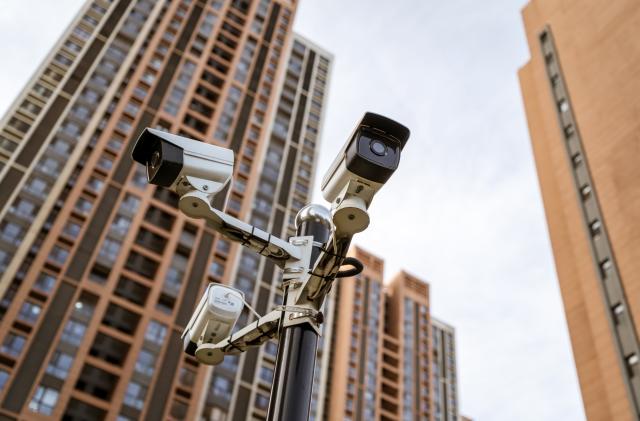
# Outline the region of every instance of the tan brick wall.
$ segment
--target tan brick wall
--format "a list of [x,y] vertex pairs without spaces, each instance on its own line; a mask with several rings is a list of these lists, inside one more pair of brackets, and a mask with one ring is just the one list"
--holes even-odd
[[605,223],[636,327],[640,325],[640,167],[640,25],[640,4],[636,1],[558,1],[542,0],[532,2],[522,11],[532,60],[520,70],[519,75],[553,250],[587,417],[591,420],[633,420],[629,399],[624,386],[602,295],[567,158],[539,44],[538,36],[545,26],[550,25],[566,84]]

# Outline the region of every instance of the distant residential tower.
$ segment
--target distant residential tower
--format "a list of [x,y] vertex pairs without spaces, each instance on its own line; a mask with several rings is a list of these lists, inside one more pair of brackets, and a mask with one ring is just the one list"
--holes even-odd
[[427,283],[405,272],[398,273],[387,285],[383,284],[384,261],[356,246],[350,253],[364,263],[365,270],[357,277],[341,279],[336,285],[335,310],[331,340],[328,387],[331,393],[326,394],[322,415],[324,420],[409,420],[458,421],[458,400],[455,351],[455,336],[451,327],[441,322],[433,320],[430,314],[429,287]]

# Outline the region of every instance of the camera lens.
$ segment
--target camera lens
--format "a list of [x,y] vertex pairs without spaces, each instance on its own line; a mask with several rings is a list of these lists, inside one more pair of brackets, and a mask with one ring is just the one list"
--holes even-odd
[[371,141],[370,146],[370,150],[375,154],[379,156],[384,156],[386,153],[387,148],[385,144],[378,140],[375,139]]
[[160,165],[161,161],[161,155],[159,151],[154,151],[150,159],[149,163],[151,167],[155,169],[156,168]]

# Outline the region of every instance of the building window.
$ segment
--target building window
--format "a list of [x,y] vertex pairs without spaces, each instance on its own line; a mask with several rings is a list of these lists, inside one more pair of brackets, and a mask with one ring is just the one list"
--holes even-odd
[[[132,128],[131,123],[128,119],[124,118],[117,122],[116,127],[119,131],[126,135],[128,135]],[[140,88],[136,88],[137,91]]]
[[11,258],[11,257],[8,252],[4,251],[5,250],[0,250],[0,271],[4,271],[6,268]]
[[234,213],[239,213],[241,209],[241,205],[240,201],[237,198],[233,197],[228,201],[226,208],[229,211],[236,212]]
[[112,232],[123,236],[126,234],[131,223],[131,219],[127,217],[120,215],[116,215],[111,225],[110,230]]
[[74,209],[81,214],[86,215],[88,215],[91,211],[92,207],[92,203],[88,200],[82,197],[77,200]]
[[126,211],[130,213],[135,213],[137,210],[140,203],[140,199],[135,196],[128,194],[127,194],[121,205],[120,209]]
[[12,222],[7,222],[9,223],[5,223],[0,234],[0,237],[6,242],[10,244],[14,244],[18,245],[21,241],[23,236],[23,228],[19,225]]
[[236,72],[234,77],[237,82],[244,83],[251,65],[252,59],[256,46],[256,41],[250,38],[246,43],[236,68]]
[[272,341],[268,341],[264,349],[266,354],[271,356],[275,358],[277,353],[278,346],[276,342]]
[[223,107],[223,112],[219,120],[218,126],[215,133],[215,137],[221,140],[226,140],[234,117],[236,113],[236,109],[240,98],[242,94],[241,90],[235,86],[231,86],[226,100]]
[[56,54],[54,57],[54,61],[63,66],[70,66],[72,62],[72,60],[61,54]]
[[181,385],[187,387],[191,388],[194,384],[195,383],[196,375],[195,371],[181,366],[179,376],[179,381]]
[[44,292],[50,292],[55,284],[56,279],[53,275],[46,273],[41,273],[37,279],[35,283],[35,287]]
[[171,407],[170,414],[173,417],[180,420],[185,419],[188,410],[188,406],[180,401],[174,400]]
[[4,370],[0,370],[0,393],[4,388],[5,384],[6,384],[9,377],[9,373],[8,372]]
[[71,121],[67,121],[61,130],[68,135],[72,137],[79,135],[81,130],[80,126],[76,123]]
[[65,263],[69,255],[69,251],[61,246],[55,245],[52,249],[49,255],[49,260],[57,264],[62,265]]
[[126,390],[124,398],[124,403],[127,405],[137,409],[142,410],[147,390],[147,387],[140,384],[136,382],[130,382]]
[[26,338],[22,336],[11,332],[7,334],[1,347],[0,348],[0,352],[4,353],[15,358],[19,356],[26,342]]
[[138,86],[134,88],[133,93],[134,96],[143,101],[147,94],[147,90],[145,87],[141,86]]
[[351,399],[347,399],[346,404],[346,408],[347,410],[352,412],[353,410],[353,400]]
[[106,238],[102,244],[99,252],[99,256],[104,259],[111,263],[115,262],[119,252],[121,246],[120,242],[109,238]]
[[260,379],[268,383],[272,383],[273,380],[274,370],[266,367],[261,367],[260,370]]
[[86,326],[79,322],[73,320],[69,320],[65,326],[62,333],[61,340],[71,345],[75,346],[79,346],[84,336],[86,330]]
[[149,324],[145,333],[145,339],[148,341],[157,345],[162,345],[163,342],[166,335],[167,330],[166,326],[152,319]]
[[155,361],[156,359],[155,355],[145,350],[141,350],[138,356],[138,358],[135,364],[135,371],[148,377],[152,377],[154,370]]
[[89,189],[96,193],[100,193],[100,192],[104,186],[104,181],[102,180],[92,176],[88,181],[88,185]]
[[107,146],[112,149],[118,151],[122,148],[123,144],[123,140],[120,138],[116,136],[114,136],[108,141]]
[[13,214],[27,219],[30,221],[33,219],[33,214],[36,207],[35,204],[28,200],[23,198],[18,198],[10,210]]
[[141,189],[143,189],[148,185],[148,181],[147,177],[146,168],[142,166],[136,166],[136,169],[132,178],[132,181],[133,185]]
[[102,155],[98,161],[97,166],[97,167],[105,171],[108,171],[112,169],[113,165],[113,161],[109,156],[103,155],[103,157]]
[[63,380],[67,378],[68,373],[73,363],[73,357],[66,353],[59,351],[55,351],[48,366],[47,367],[46,372],[51,375],[58,378]]
[[34,412],[37,412],[46,415],[51,415],[56,404],[58,400],[59,392],[51,387],[46,387],[39,385],[29,405],[29,409]]
[[254,284],[255,280],[244,275],[238,275],[234,283],[234,286],[239,289],[244,293],[246,302],[251,302],[253,297]]
[[255,402],[255,406],[259,409],[263,410],[267,410],[269,403],[269,398],[266,396],[261,394],[257,394],[256,397]]
[[43,198],[45,197],[45,190],[47,190],[48,186],[47,182],[39,178],[34,177],[26,188],[28,191],[38,197]]
[[179,295],[183,277],[186,271],[188,259],[184,256],[182,254],[176,253],[173,258],[170,267],[168,268],[163,286],[163,291],[175,297]]
[[230,249],[230,243],[226,240],[222,239],[218,239],[216,243],[216,251],[217,251],[223,254],[228,254]]
[[225,377],[221,376],[215,376],[213,382],[212,392],[214,397],[223,399],[227,400],[227,401],[231,399],[231,395],[232,385],[230,380]]
[[22,306],[18,315],[18,319],[22,321],[30,324],[34,324],[36,322],[39,315],[41,311],[41,307],[33,303],[26,301]]
[[55,159],[47,157],[39,161],[37,165],[38,170],[46,174],[54,176],[58,174],[59,172],[60,163]]
[[218,261],[213,261],[210,266],[209,269],[209,274],[215,277],[222,277],[224,273],[224,268],[225,270],[224,264]]
[[75,35],[79,38],[83,40],[87,40],[90,37],[91,33],[78,26],[79,27],[74,28],[73,33]]
[[195,64],[189,61],[185,61],[183,65],[180,73],[170,93],[169,98],[165,104],[164,111],[172,115],[176,116],[182,103],[196,66]]
[[[246,189],[246,182],[245,180],[241,178],[237,178],[234,182],[234,184],[233,185],[235,190],[240,193],[244,193]],[[245,151],[247,150],[245,147]]]
[[72,221],[68,221],[64,228],[63,229],[63,233],[72,238],[76,238],[79,235],[81,228],[80,224],[76,222]]

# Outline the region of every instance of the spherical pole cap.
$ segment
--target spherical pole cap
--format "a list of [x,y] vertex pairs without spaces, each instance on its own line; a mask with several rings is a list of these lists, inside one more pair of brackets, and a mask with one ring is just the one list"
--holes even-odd
[[297,214],[295,220],[295,225],[298,230],[302,224],[311,222],[320,223],[325,226],[330,232],[333,227],[332,216],[330,210],[323,206],[318,204],[309,204],[300,209]]

